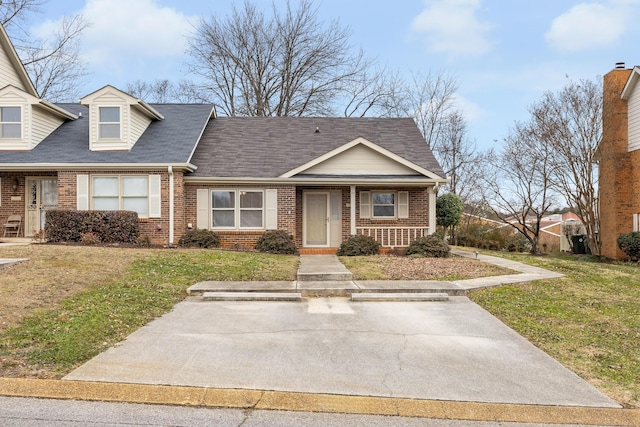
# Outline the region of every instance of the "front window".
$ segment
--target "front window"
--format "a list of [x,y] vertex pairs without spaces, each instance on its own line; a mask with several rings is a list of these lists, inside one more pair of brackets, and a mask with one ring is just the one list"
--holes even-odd
[[99,107],[99,139],[120,139],[120,107]]
[[391,192],[372,192],[372,214],[373,218],[395,218],[396,214],[395,207],[395,193]]
[[21,118],[21,107],[0,107],[0,138],[5,139],[20,139],[22,127]]
[[263,191],[248,190],[212,190],[212,224],[213,228],[224,229],[264,229],[264,195]]
[[149,200],[148,195],[149,189],[148,176],[94,176],[92,183],[92,201],[94,210],[125,210],[137,212],[140,217],[148,217],[149,211]]

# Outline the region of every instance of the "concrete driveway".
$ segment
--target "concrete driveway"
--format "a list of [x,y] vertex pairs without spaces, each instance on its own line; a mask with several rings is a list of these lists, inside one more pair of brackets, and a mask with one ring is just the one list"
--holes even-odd
[[448,302],[352,302],[345,298],[317,298],[296,302],[207,302],[197,299],[189,299],[175,306],[173,311],[133,333],[126,341],[94,358],[64,378],[71,380],[173,385],[409,398],[504,403],[606,407],[620,407],[614,402],[465,297],[451,297]]

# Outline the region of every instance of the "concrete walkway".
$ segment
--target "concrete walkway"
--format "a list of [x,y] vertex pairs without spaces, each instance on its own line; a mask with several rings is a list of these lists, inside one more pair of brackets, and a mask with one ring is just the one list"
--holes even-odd
[[302,297],[334,297],[349,296],[360,293],[445,293],[451,296],[463,296],[473,290],[536,280],[559,278],[562,274],[522,263],[488,255],[478,254],[462,250],[452,250],[452,254],[496,265],[518,273],[514,274],[453,281],[415,280],[396,281],[392,280],[351,280],[351,274],[338,259],[335,255],[304,255],[300,257],[300,264],[297,281],[281,282],[243,282],[209,281],[199,282],[188,289],[189,295],[197,296],[212,292],[227,293],[235,292],[272,293],[288,294],[297,293]]
[[[299,302],[204,302],[199,295],[207,289],[231,288],[253,292],[317,291],[313,282],[299,279],[293,282],[200,283],[189,289],[194,296],[175,306],[173,311],[137,331],[121,343],[94,358],[60,381],[0,379],[0,394],[6,395],[263,409],[393,415],[500,422],[640,426],[640,411],[622,408],[465,297],[453,296],[446,302],[357,302],[341,297],[308,297]],[[416,293],[435,288],[464,293],[476,288],[562,276],[556,273],[485,255],[478,255],[480,261],[492,262],[520,273],[512,275],[452,282],[419,281],[413,282],[329,281],[324,284],[336,287],[330,292],[409,290]],[[328,269],[322,269],[318,258],[313,273],[336,273],[335,257],[327,257]],[[476,258],[474,253],[455,252],[459,255]]]

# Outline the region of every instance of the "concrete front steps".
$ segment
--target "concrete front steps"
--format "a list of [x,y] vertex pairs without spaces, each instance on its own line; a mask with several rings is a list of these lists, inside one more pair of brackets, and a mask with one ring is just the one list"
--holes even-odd
[[300,265],[297,274],[297,280],[305,282],[347,281],[351,281],[353,277],[352,273],[341,263],[335,255],[300,255]]

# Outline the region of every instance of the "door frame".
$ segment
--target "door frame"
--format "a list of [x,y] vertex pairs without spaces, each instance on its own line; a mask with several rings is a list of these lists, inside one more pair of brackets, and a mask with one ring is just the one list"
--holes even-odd
[[[30,186],[30,182],[37,181],[37,190],[39,206],[37,206],[37,230],[41,229],[40,224],[41,220],[40,220],[42,212],[41,208],[42,202],[42,191],[41,182],[44,180],[56,180],[56,189],[57,195],[56,200],[60,196],[57,188],[58,180],[58,175],[52,175],[50,176],[25,176],[25,200],[23,228],[25,237],[29,237],[33,236],[33,225],[30,220],[29,215],[29,206],[31,201]],[[59,204],[59,200],[56,205],[57,207]]]
[[325,216],[328,220],[330,213],[330,205],[331,195],[330,191],[317,190],[313,190],[309,191],[305,190],[303,193],[303,213],[302,217],[303,221],[303,247],[315,248],[320,248],[329,247],[331,242],[330,237],[330,224],[327,220],[326,227],[326,244],[318,245],[311,245],[307,243],[307,230],[308,226],[307,217],[307,196],[310,194],[321,194],[326,196]]

